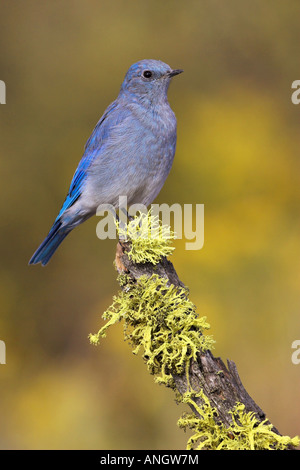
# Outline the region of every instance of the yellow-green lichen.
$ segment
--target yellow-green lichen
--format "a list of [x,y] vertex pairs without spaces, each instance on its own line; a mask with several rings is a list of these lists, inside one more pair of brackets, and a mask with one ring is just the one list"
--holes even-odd
[[168,256],[172,254],[174,248],[171,244],[175,237],[175,235],[168,226],[162,224],[157,216],[152,215],[150,210],[148,214],[142,213],[125,225],[116,220],[117,230],[120,240],[129,241],[131,244],[130,250],[127,254],[130,260],[136,263],[144,263],[148,262],[154,265],[158,263],[163,256]]
[[129,282],[119,295],[114,297],[112,306],[102,315],[108,322],[95,334],[89,336],[91,344],[98,344],[101,338],[105,336],[108,328],[120,320],[124,320],[124,331],[125,339],[129,341],[133,348],[133,353],[136,354],[141,351],[150,373],[156,375],[156,381],[170,385],[172,381],[171,373],[179,374],[183,372],[186,363],[196,358],[197,352],[212,348],[213,342],[211,337],[201,333],[209,327],[205,317],[198,317],[194,304],[189,300],[186,289],[168,284],[167,280],[155,275],[150,277],[142,276],[135,282]]
[[[188,392],[182,396],[181,401],[190,405],[196,410],[199,416],[193,413],[183,415],[178,422],[178,426],[184,430],[189,429],[193,431],[193,435],[189,439],[187,445],[187,450],[285,450],[289,446],[297,447],[300,442],[298,437],[281,436],[272,430],[273,426],[266,420],[261,422],[253,412],[245,412],[245,404],[237,403],[233,410],[229,412],[232,419],[232,423],[228,428],[222,423],[217,422],[218,413],[216,409],[212,407],[210,402],[203,392],[203,390],[198,393]],[[195,396],[200,397],[203,403],[202,406],[198,406],[194,400]]]
[[[118,279],[122,290],[113,299],[113,303],[102,316],[107,321],[98,333],[89,335],[90,342],[96,346],[105,335],[110,326],[122,320],[124,324],[124,336],[132,345],[134,354],[141,352],[150,373],[155,375],[155,380],[168,386],[174,386],[172,374],[181,374],[186,371],[189,390],[182,396],[178,393],[179,400],[191,406],[197,413],[184,414],[177,422],[180,428],[193,430],[193,434],[188,440],[187,449],[228,450],[250,450],[285,449],[289,446],[299,446],[299,437],[292,438],[276,434],[267,420],[260,422],[254,413],[246,412],[244,405],[239,403],[229,412],[231,416],[231,425],[227,428],[218,418],[218,413],[204,393],[191,391],[189,380],[189,372],[190,361],[196,358],[197,353],[212,348],[214,342],[211,337],[202,333],[209,327],[205,317],[198,317],[195,306],[189,299],[187,290],[168,283],[167,279],[162,278],[154,274],[150,277],[142,276],[134,281],[126,274],[120,274]],[[144,263],[149,262],[155,265],[165,256],[170,255],[174,249],[170,244],[175,235],[150,214],[142,214],[122,228],[117,224],[119,238],[130,242],[130,251],[126,254],[135,263]]]

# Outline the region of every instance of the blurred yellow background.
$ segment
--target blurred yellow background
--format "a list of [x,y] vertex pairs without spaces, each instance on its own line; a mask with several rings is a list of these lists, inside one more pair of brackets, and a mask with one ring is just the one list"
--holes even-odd
[[0,337],[6,344],[7,364],[0,367],[0,448],[5,449],[184,449],[188,436],[177,428],[176,423],[184,408],[175,404],[172,392],[155,384],[140,358],[133,356],[129,345],[123,342],[122,324],[115,326],[97,348],[90,345],[87,336],[102,324],[101,316],[118,289],[114,267],[115,241],[99,241],[96,236],[96,216],[76,229],[64,242],[46,268],[27,265],[29,258],[47,233],[61,206],[87,139],[107,105],[116,98],[125,73],[132,63],[145,58],[159,59],[185,71],[171,85],[169,99],[178,119],[178,143],[173,169],[156,202],[205,204],[205,241],[202,251],[185,251],[185,240],[178,240],[172,260],[182,281],[190,288],[191,299],[197,306],[199,314],[207,316],[216,344],[214,354],[235,361],[246,389],[282,434],[300,434],[300,367],[291,363],[292,341],[300,339],[299,294],[300,228],[299,219],[299,107],[291,103],[291,82],[300,78],[299,29],[300,2],[296,0],[264,2],[256,0],[165,1],[78,0],[52,1],[0,1],[0,79],[6,82],[7,104],[0,107],[1,246],[0,283],[1,306]]

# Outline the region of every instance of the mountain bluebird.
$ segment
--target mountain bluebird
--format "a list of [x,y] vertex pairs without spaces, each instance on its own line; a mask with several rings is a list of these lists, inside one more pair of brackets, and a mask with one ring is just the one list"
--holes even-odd
[[174,157],[176,144],[176,118],[167,100],[167,92],[172,77],[183,71],[179,69],[172,70],[165,62],[154,60],[141,60],[130,67],[121,86],[120,92],[116,100],[110,104],[96,126],[85,146],[84,153],[71,182],[70,188],[62,207],[49,233],[28,263],[46,265],[60,244],[72,229],[96,213],[97,207],[101,204],[110,204],[118,211],[119,196],[126,196],[128,204],[143,204],[147,206],[154,200],[160,191],[170,171]]

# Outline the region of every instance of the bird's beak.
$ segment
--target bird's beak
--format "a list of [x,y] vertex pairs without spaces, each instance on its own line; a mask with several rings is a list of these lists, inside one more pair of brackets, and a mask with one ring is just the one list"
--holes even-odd
[[183,70],[181,69],[174,69],[167,73],[168,77],[172,77],[177,75],[183,72]]

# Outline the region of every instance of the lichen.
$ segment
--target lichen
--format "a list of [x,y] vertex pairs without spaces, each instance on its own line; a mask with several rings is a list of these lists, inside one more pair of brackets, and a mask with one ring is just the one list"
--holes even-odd
[[[267,420],[261,421],[257,418],[254,412],[245,412],[245,404],[237,403],[230,413],[232,420],[231,426],[227,427],[217,419],[219,414],[216,409],[212,407],[209,400],[201,390],[196,394],[193,392],[188,392],[182,396],[182,401],[191,405],[196,409],[198,416],[195,413],[185,414],[178,420],[178,426],[184,430],[189,429],[193,431],[193,435],[189,439],[187,445],[187,450],[285,450],[290,446],[295,447],[299,445],[300,441],[298,437],[291,438],[288,436],[282,436],[273,431],[273,427]],[[203,403],[202,406],[197,405],[194,400],[196,396],[201,398]]]
[[130,241],[130,249],[127,254],[129,259],[135,263],[144,263],[148,262],[154,265],[158,263],[162,257],[171,255],[175,248],[171,244],[176,237],[175,233],[170,228],[170,227],[161,223],[158,216],[153,216],[150,209],[148,214],[143,213],[128,222],[128,224],[122,224],[117,219],[116,223],[118,235],[120,240]]
[[168,281],[154,274],[150,277],[142,276],[135,282],[129,281],[124,289],[113,299],[113,303],[103,315],[107,322],[96,334],[89,336],[91,344],[98,344],[101,338],[105,336],[108,328],[120,320],[124,320],[124,337],[131,343],[134,355],[141,351],[150,373],[156,376],[156,381],[170,386],[172,382],[172,373],[181,374],[187,362],[196,358],[197,353],[211,348],[214,342],[211,336],[202,334],[209,326],[205,317],[198,317],[194,304],[189,300],[187,290],[172,284],[168,286]]
[[[154,375],[156,382],[175,388],[172,375],[186,373],[188,388],[187,392],[181,396],[176,390],[178,400],[191,406],[196,412],[183,415],[178,422],[180,428],[193,430],[193,434],[188,440],[187,449],[228,450],[248,450],[285,449],[289,446],[299,446],[299,437],[280,436],[274,431],[268,421],[259,421],[254,413],[245,411],[245,406],[238,402],[230,412],[232,424],[227,428],[218,417],[218,413],[202,390],[198,392],[192,390],[189,381],[189,369],[191,360],[195,360],[198,353],[212,348],[214,341],[211,336],[203,334],[209,327],[206,318],[197,316],[195,305],[190,301],[187,289],[171,284],[166,279],[154,274],[150,277],[144,275],[134,281],[125,273],[119,275],[118,280],[122,290],[113,299],[113,303],[102,316],[106,322],[97,333],[88,335],[91,343],[97,345],[111,326],[120,321],[124,322],[124,338],[131,343],[134,354],[141,353],[150,373]],[[174,249],[170,244],[175,237],[169,228],[160,224],[158,220],[150,214],[142,214],[122,227],[117,223],[119,238],[129,241],[130,249],[127,255],[135,263],[158,263],[162,257],[170,255]]]

